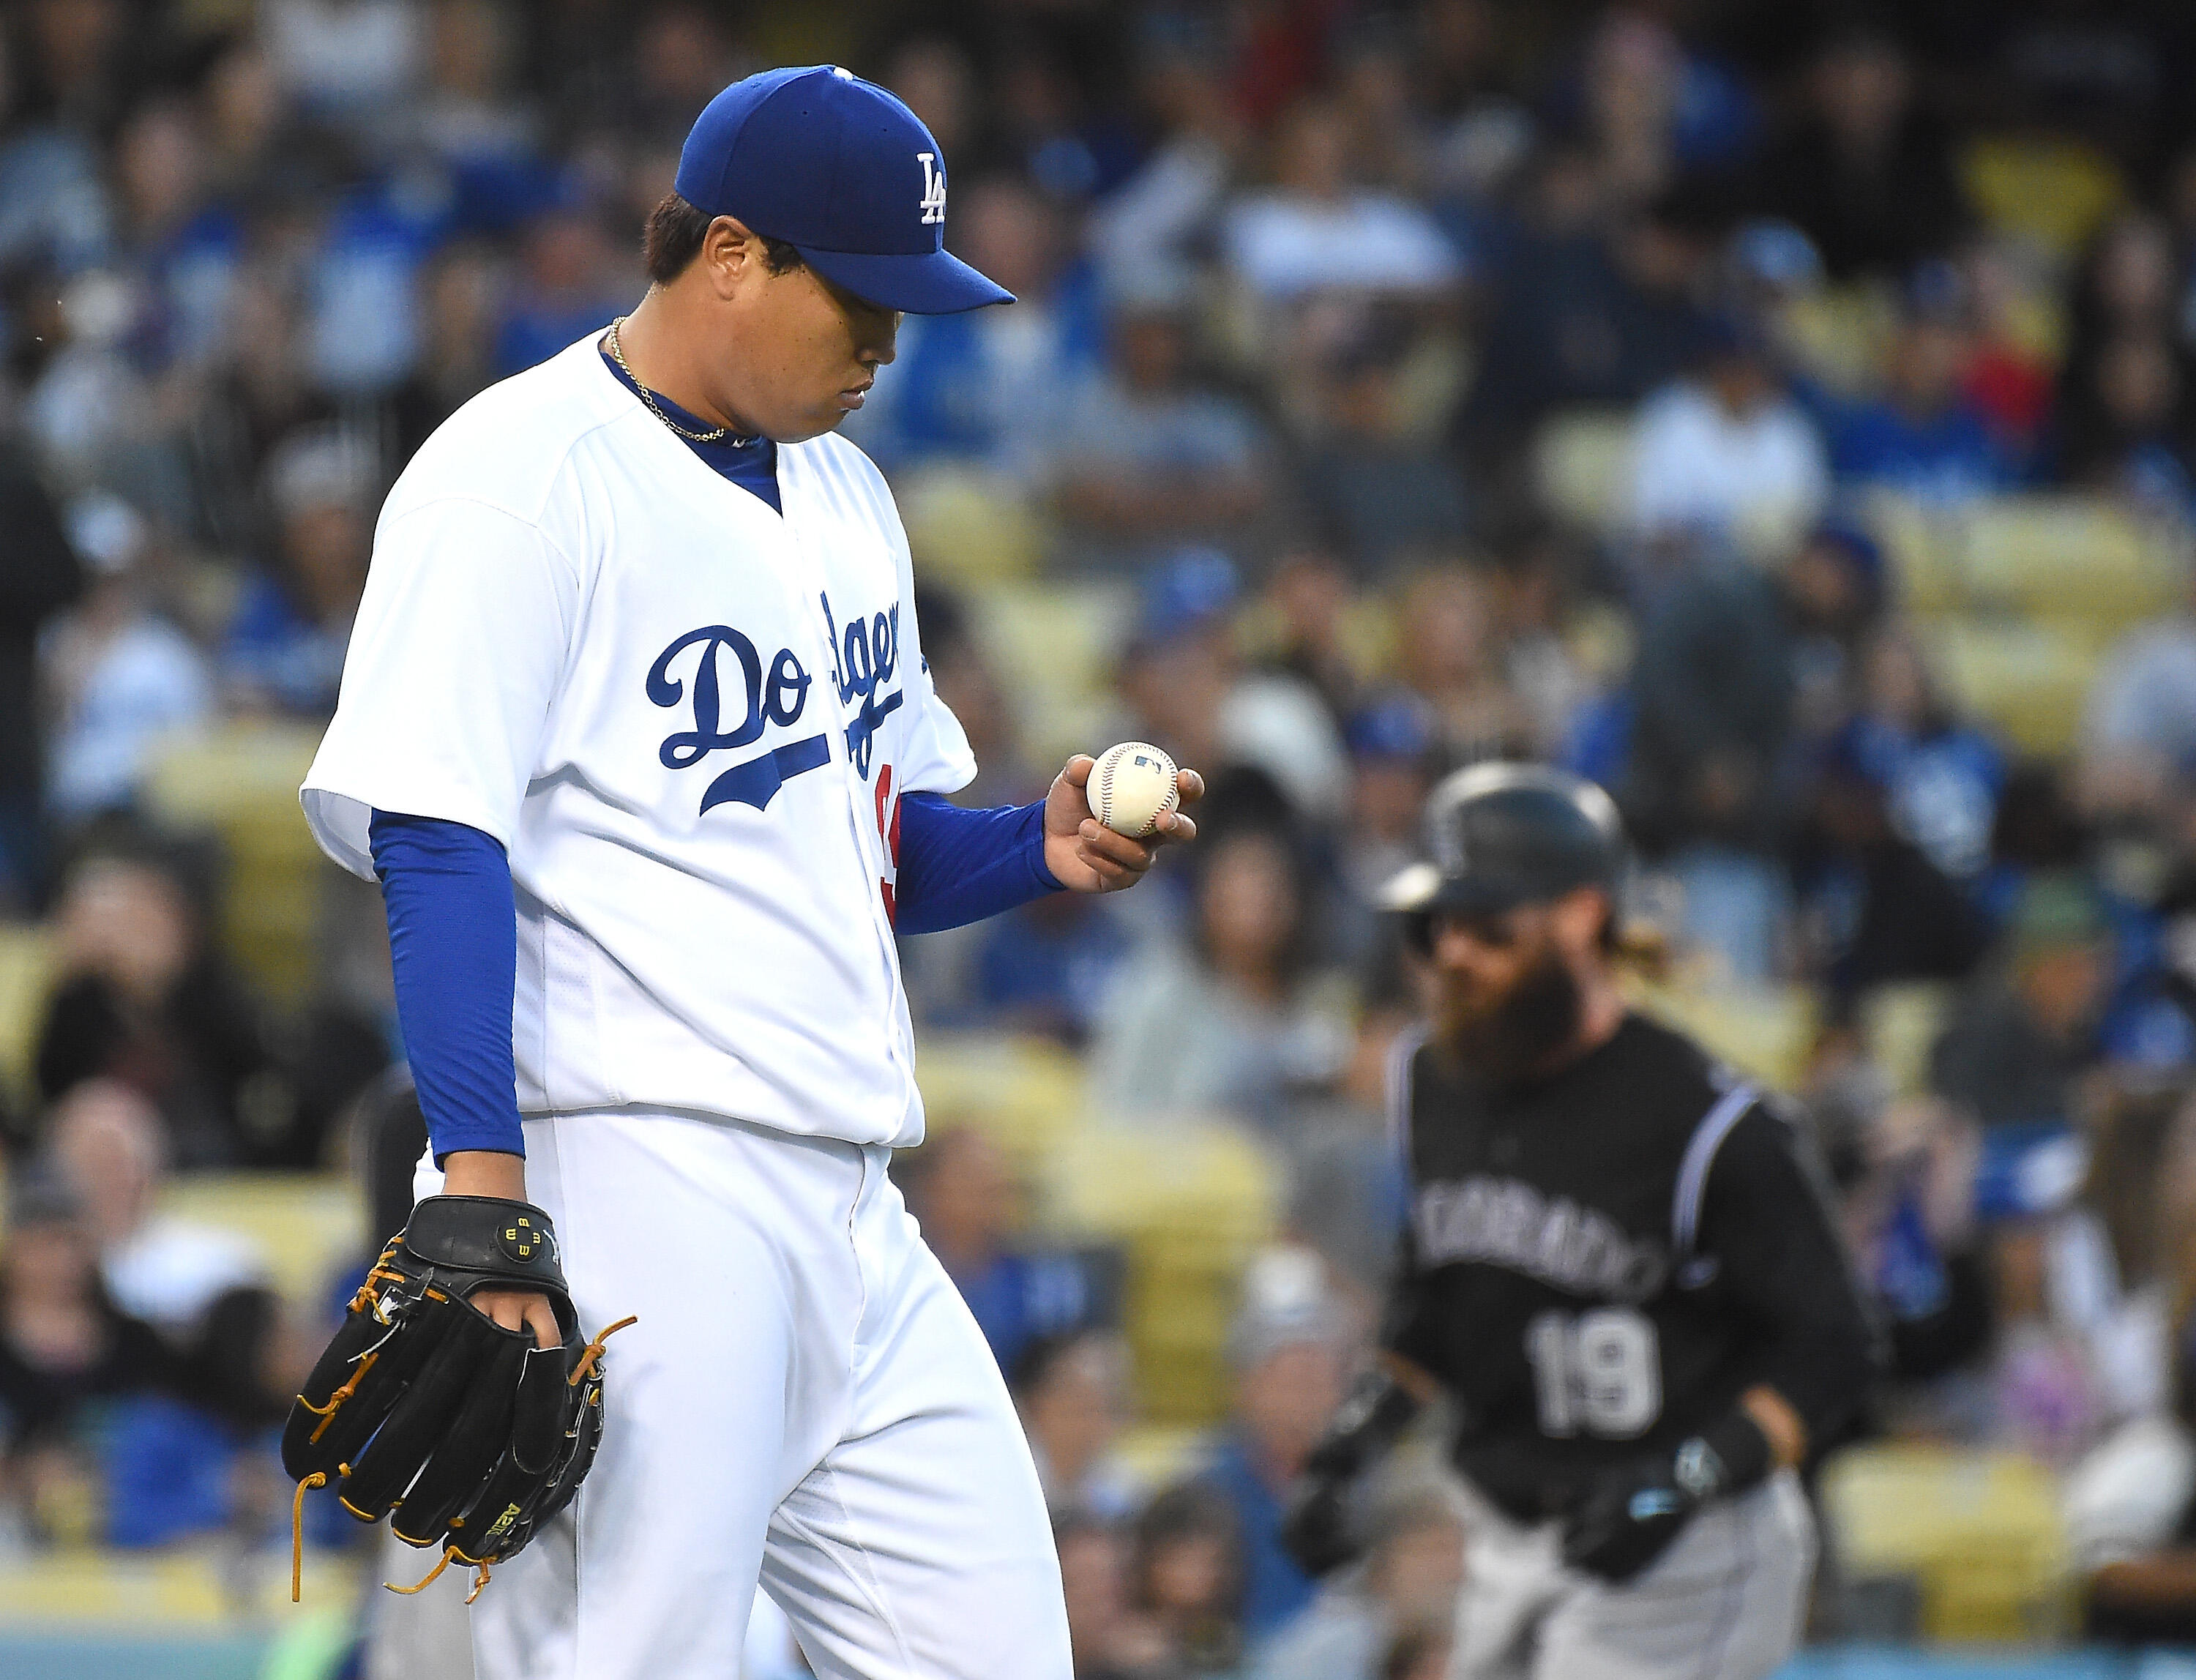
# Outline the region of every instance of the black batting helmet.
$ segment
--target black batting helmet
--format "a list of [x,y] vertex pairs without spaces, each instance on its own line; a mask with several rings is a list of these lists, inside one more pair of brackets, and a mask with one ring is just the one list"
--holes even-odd
[[1499,913],[1519,904],[1552,899],[1582,886],[1601,886],[1615,903],[1627,863],[1627,846],[1620,816],[1608,793],[1590,781],[1551,766],[1485,762],[1455,772],[1437,784],[1428,798],[1425,823],[1429,859],[1405,868],[1384,886],[1379,898],[1387,909],[1419,916],[1446,910],[1468,915]]

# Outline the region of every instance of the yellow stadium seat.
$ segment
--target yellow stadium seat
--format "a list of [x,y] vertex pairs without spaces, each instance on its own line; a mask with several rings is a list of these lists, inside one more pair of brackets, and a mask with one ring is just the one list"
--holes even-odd
[[36,1038],[42,1021],[50,983],[51,955],[48,934],[35,924],[0,925],[0,1084],[13,1100],[27,1104],[34,1097]]
[[1206,1452],[1210,1438],[1206,1429],[1195,1426],[1138,1423],[1123,1433],[1113,1456],[1139,1487],[1156,1490],[1196,1470]]
[[957,586],[980,587],[1028,577],[1036,570],[1047,536],[1026,494],[1011,482],[966,468],[931,466],[894,476],[894,492],[918,574]]
[[2083,141],[2057,136],[2008,136],[1977,140],[1967,147],[1958,166],[1968,195],[1993,228],[2031,242],[2052,256],[2070,256],[2087,242],[2124,197],[2124,186],[2116,165],[2102,151]]
[[366,1214],[358,1189],[341,1175],[258,1171],[194,1175],[170,1181],[160,1198],[163,1212],[236,1233],[255,1244],[265,1259],[271,1281],[285,1297],[309,1309],[318,1309],[338,1273],[366,1257]]
[[1924,1636],[1936,1640],[2030,1642],[2050,1637],[2067,1624],[2069,1601],[2067,1567],[2056,1479],[2049,1469],[2019,1454],[1915,1445],[1876,1445],[1851,1449],[1835,1456],[1822,1472],[1821,1492],[1833,1542],[1849,1577],[1907,1575],[1920,1584]]
[[[1337,641],[1345,670],[1360,684],[1369,687],[1392,672],[1396,661],[1398,631],[1395,603],[1384,592],[1367,592],[1353,595],[1341,608],[1337,620]],[[1269,665],[1284,660],[1289,653],[1290,621],[1271,594],[1249,600],[1234,614],[1233,637],[1236,653],[1247,665]]]
[[1872,1058],[1891,1079],[1894,1091],[1901,1096],[1917,1095],[1927,1089],[1929,1054],[1948,1018],[1955,999],[1955,988],[1945,983],[1915,982],[1881,985],[1868,994],[1861,1003],[1861,1021],[1864,1036]]
[[1605,534],[1619,529],[1629,516],[1633,450],[1633,419],[1629,409],[1587,408],[1553,415],[1541,424],[1532,445],[1534,475],[1542,502],[1563,520],[1592,532]]
[[1353,671],[1368,678],[1389,673],[1395,663],[1399,631],[1392,602],[1383,595],[1367,594],[1355,598],[1343,611],[1338,638]]
[[124,1553],[78,1549],[21,1555],[0,1566],[0,1626],[58,1631],[74,1626],[204,1631],[274,1619],[348,1620],[365,1567],[355,1553],[311,1551],[303,1563],[309,1603],[300,1611],[289,1603],[290,1560],[286,1545],[242,1555],[202,1541],[162,1551]]
[[287,1002],[312,984],[321,873],[326,865],[298,806],[298,791],[316,749],[321,730],[314,725],[245,721],[213,735],[178,739],[156,753],[147,780],[147,801],[153,813],[172,828],[214,831],[227,852],[228,871],[223,909],[228,950],[274,1000]]
[[2061,757],[2072,745],[2078,732],[2084,700],[2098,662],[2100,645],[2095,631],[2057,622],[1953,618],[1925,623],[1922,630],[1935,669],[1960,709],[1992,723],[2022,752],[2048,757]]
[[1802,1080],[1817,1025],[1814,998],[1805,988],[1780,986],[1690,988],[1660,986],[1638,988],[1635,1000],[1643,1010],[1695,1036],[1713,1054],[1742,1073],[1783,1090],[1794,1088]]
[[1046,1041],[1003,1034],[930,1032],[919,1038],[916,1071],[931,1126],[976,1125],[997,1143],[1026,1181],[1037,1184],[1062,1139],[1078,1123],[1083,1103],[1083,1069],[1078,1060],[1062,1048]]
[[1872,392],[1880,385],[1886,352],[1897,327],[1897,306],[1885,287],[1858,286],[1825,287],[1795,297],[1785,307],[1777,325],[1788,352],[1810,376],[1835,391],[1856,396]]
[[1231,1389],[1225,1351],[1243,1267],[1276,1227],[1280,1177],[1273,1163],[1240,1132],[1223,1126],[1182,1121],[1146,1129],[1095,1125],[1070,1134],[1051,1163],[1051,1202],[1066,1232],[1119,1242],[1129,1256],[1126,1330],[1136,1367],[1138,1410],[1147,1423],[1191,1427],[1212,1423],[1226,1414]]
[[1135,592],[1127,585],[1089,582],[1005,586],[986,590],[969,601],[972,619],[992,669],[1013,704],[1024,744],[1039,764],[1062,761],[1072,751],[1095,752],[1110,743],[1100,736],[1114,709],[1112,694],[1115,664],[1130,627]]
[[933,1129],[974,1125],[1003,1148],[1032,1198],[1036,1227],[1060,1241],[1118,1244],[1126,1259],[1124,1322],[1136,1371],[1139,1417],[1156,1425],[1194,1429],[1223,1415],[1228,1395],[1224,1348],[1243,1264],[1274,1228],[1279,1192],[1275,1169],[1240,1132],[1189,1121],[1144,1129],[1112,1129],[1088,1120],[1083,1065],[1074,1056],[1045,1042],[985,1034],[930,1034],[918,1053],[917,1072]]
[[1956,518],[1904,497],[1886,492],[1869,498],[1864,522],[1882,547],[1887,572],[1886,585],[1892,603],[1900,611],[1940,615],[1964,607],[1967,597],[1961,527]]
[[2110,631],[2167,609],[2177,602],[2185,589],[2186,557],[2179,544],[2100,498],[2073,495],[2022,495],[1980,503],[1962,518],[1963,571],[1972,604],[2035,617],[2080,621]]

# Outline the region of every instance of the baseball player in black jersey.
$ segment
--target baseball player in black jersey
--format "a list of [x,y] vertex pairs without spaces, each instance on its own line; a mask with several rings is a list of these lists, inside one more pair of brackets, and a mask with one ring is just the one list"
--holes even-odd
[[1434,982],[1435,1016],[1425,1037],[1398,1046],[1390,1096],[1412,1184],[1412,1209],[1376,1371],[1345,1406],[1298,1487],[1286,1533],[1315,1573],[1350,1556],[1351,1487],[1427,1400],[1445,1394],[1457,1418],[1451,1453],[1474,1509],[1453,1671],[1460,1680],[1754,1680],[1776,1670],[1795,1642],[1815,1557],[1815,1528],[1794,1469],[1851,1418],[1870,1375],[1872,1337],[1805,1147],[1771,1102],[1683,1036],[1627,1009],[1613,961],[1624,841],[1614,805],[1598,786],[1546,768],[1488,764],[1449,776],[1428,802],[1431,860],[1407,869],[1387,890]]

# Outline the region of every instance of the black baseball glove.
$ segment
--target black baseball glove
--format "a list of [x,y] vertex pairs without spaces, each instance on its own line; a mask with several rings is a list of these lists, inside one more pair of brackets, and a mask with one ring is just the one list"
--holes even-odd
[[1631,1580],[1663,1553],[1701,1507],[1712,1499],[1760,1482],[1771,1465],[1770,1446],[1760,1427],[1737,1412],[1717,1425],[1688,1439],[1668,1458],[1645,1457],[1609,1468],[1591,1484],[1565,1526],[1563,1550],[1565,1562],[1616,1584]]
[[[454,1562],[477,1567],[476,1596],[493,1564],[515,1554],[570,1500],[591,1466],[602,1431],[603,1342],[631,1319],[586,1340],[569,1297],[548,1216],[529,1204],[488,1197],[438,1196],[422,1202],[373,1267],[292,1408],[281,1444],[285,1469],[298,1483],[298,1513],[308,1489],[332,1485],[351,1515],[370,1523],[394,1511],[391,1531],[408,1544],[444,1551],[430,1579]],[[502,1329],[467,1300],[480,1288],[530,1290],[547,1296],[563,1336],[561,1346],[541,1350],[532,1331]]]
[[1392,1446],[1420,1410],[1419,1402],[1389,1375],[1376,1369],[1361,1377],[1337,1413],[1324,1437],[1311,1452],[1290,1495],[1280,1532],[1282,1546],[1307,1573],[1317,1579],[1355,1560],[1364,1550],[1355,1508],[1359,1480]]

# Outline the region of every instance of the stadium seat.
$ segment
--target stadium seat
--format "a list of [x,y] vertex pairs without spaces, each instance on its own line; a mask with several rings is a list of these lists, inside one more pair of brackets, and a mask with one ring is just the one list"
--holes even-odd
[[1115,665],[1134,613],[1134,589],[1125,583],[1060,583],[991,588],[968,603],[973,623],[1005,693],[1014,696],[1021,743],[1038,764],[1060,763],[1072,751],[1096,752],[1107,743],[1101,736],[1115,708],[1112,690]]
[[1042,1186],[1043,1174],[1066,1134],[1075,1126],[1083,1104],[1082,1065],[1069,1052],[1048,1041],[1004,1034],[930,1032],[919,1036],[916,1059],[917,1078],[932,1123],[975,1124],[1002,1148],[1026,1181]]
[[1860,1004],[1863,1034],[1872,1058],[1890,1078],[1895,1092],[1901,1096],[1919,1094],[1927,1088],[1928,1056],[1947,1019],[1956,995],[1955,987],[1945,983],[1916,982],[1881,985],[1869,992]]
[[1156,1489],[1168,1485],[1197,1469],[1209,1452],[1210,1432],[1199,1425],[1136,1423],[1124,1431],[1118,1441],[1112,1456],[1139,1488]]
[[974,1124],[1002,1146],[1032,1192],[1036,1225],[1058,1241],[1115,1243],[1128,1258],[1124,1321],[1136,1367],[1141,1418],[1156,1427],[1191,1428],[1223,1414],[1228,1396],[1224,1347],[1243,1265],[1274,1228],[1280,1191],[1276,1169],[1242,1133],[1224,1125],[1184,1119],[1133,1129],[1088,1118],[1082,1065],[1073,1056],[1049,1042],[997,1034],[928,1034],[918,1054],[917,1074],[933,1124]]
[[2047,1639],[2066,1628],[2071,1606],[2055,1476],[2046,1467],[2018,1454],[1916,1445],[1877,1445],[1851,1449],[1833,1457],[1821,1475],[1821,1496],[1844,1573],[1853,1579],[1904,1575],[1921,1585],[1922,1631],[1928,1639],[2011,1642]]
[[41,1025],[49,988],[51,958],[49,938],[43,929],[32,924],[0,924],[0,1085],[12,1101],[26,1104],[34,1098],[36,1039]]
[[2097,631],[2064,624],[1979,617],[1961,617],[1924,621],[1921,627],[1935,669],[1959,708],[1991,723],[2023,752],[2046,757],[2060,757],[2072,747],[2101,649]]
[[[2180,545],[2098,498],[2068,495],[2026,495],[2000,498],[1979,505],[1962,519],[1964,579],[1970,605],[2042,619],[2077,621],[2111,631],[2171,608],[2184,592],[2187,563]],[[1930,610],[1924,602],[1914,601],[1916,609]]]
[[1794,1089],[1801,1081],[1815,1031],[1816,1013],[1812,995],[1799,986],[1688,988],[1681,986],[1642,987],[1635,999],[1644,1011],[1696,1037],[1711,1052],[1742,1072],[1779,1089]]
[[228,856],[223,915],[226,948],[274,1002],[286,1002],[306,992],[313,981],[321,872],[326,865],[298,808],[298,792],[322,733],[317,725],[249,721],[231,724],[215,735],[182,738],[156,753],[147,778],[147,803],[153,817],[179,831],[210,831],[219,838]]
[[1873,391],[1879,379],[1886,348],[1897,327],[1895,303],[1885,289],[1863,285],[1825,287],[1796,297],[1783,310],[1778,324],[1783,344],[1801,367],[1817,381],[1839,393],[1856,395]]
[[339,1274],[363,1266],[369,1255],[365,1213],[358,1188],[342,1175],[257,1171],[193,1175],[171,1181],[164,1190],[160,1208],[170,1215],[237,1233],[253,1244],[264,1257],[271,1282],[286,1298],[313,1313],[321,1310]]
[[[112,1630],[128,1626],[170,1635],[253,1627],[261,1619],[324,1618],[355,1600],[363,1570],[356,1553],[309,1552],[304,1569],[314,1602],[301,1613],[288,1602],[290,1562],[286,1541],[280,1546],[248,1554],[204,1546],[151,1553],[120,1553],[91,1549],[12,1556],[0,1569],[0,1673],[14,1674],[4,1656],[6,1630],[36,1628],[56,1632],[77,1625]],[[222,1672],[248,1675],[255,1670],[231,1668]]]
[[1969,199],[1993,229],[2042,247],[2049,257],[2072,257],[2091,236],[2123,199],[2125,187],[2114,164],[2101,150],[2083,141],[2060,135],[2002,135],[1968,144],[1959,161],[1959,172]]
[[1620,528],[1628,517],[1632,468],[1633,420],[1630,410],[1595,407],[1574,410],[1553,415],[1541,424],[1532,445],[1534,479],[1543,503],[1560,518],[1591,532],[1605,535]]
[[1882,547],[1886,568],[1886,587],[1890,601],[1900,611],[1936,615],[1948,614],[1965,606],[1967,598],[1961,528],[1956,518],[1900,495],[1885,493],[1869,499],[1863,520]]
[[894,491],[918,574],[962,587],[985,587],[1029,577],[1036,569],[1045,545],[1045,533],[1026,496],[1016,486],[964,467],[924,467],[894,475]]
[[1230,1383],[1225,1350],[1243,1266],[1274,1228],[1280,1197],[1279,1173],[1242,1133],[1225,1126],[1182,1120],[1143,1129],[1097,1124],[1070,1134],[1051,1164],[1052,1203],[1067,1231],[1118,1240],[1130,1257],[1125,1325],[1136,1368],[1139,1414],[1153,1425],[1192,1426],[1217,1421],[1228,1409]]

